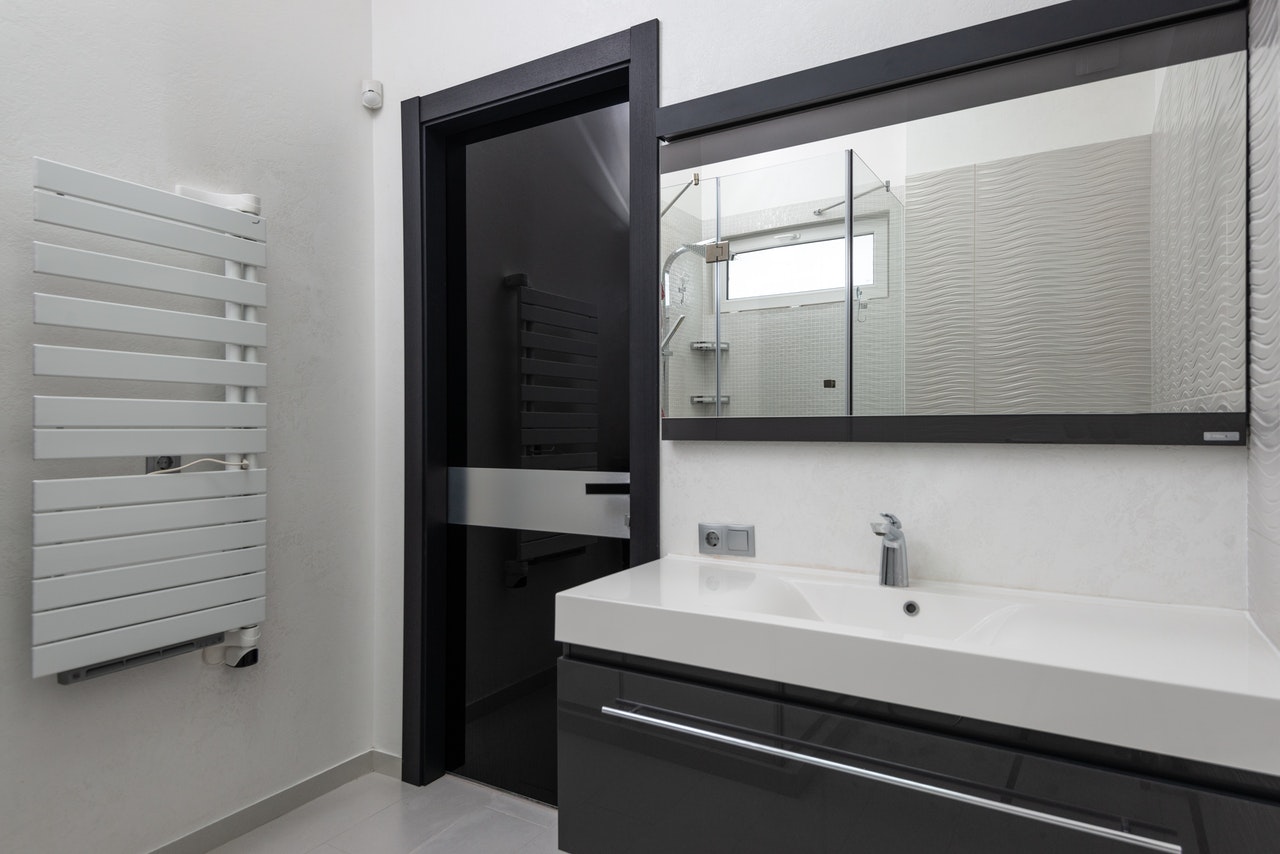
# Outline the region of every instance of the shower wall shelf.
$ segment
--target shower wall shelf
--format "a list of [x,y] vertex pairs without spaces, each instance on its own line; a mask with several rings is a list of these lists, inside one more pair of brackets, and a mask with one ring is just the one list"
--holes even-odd
[[[718,347],[715,341],[692,341],[689,348],[694,351],[715,351]],[[720,351],[728,351],[729,347],[729,342],[720,342],[718,348]]]
[[[40,377],[74,378],[70,396],[34,396],[34,459],[80,461],[84,476],[34,480],[32,677],[55,675],[65,684],[216,643],[223,633],[260,623],[265,617],[266,472],[257,457],[266,451],[266,404],[259,400],[268,375],[259,350],[266,346],[266,325],[256,315],[266,304],[266,286],[257,279],[266,262],[265,226],[254,196],[224,196],[180,188],[173,194],[36,157],[35,219],[40,222],[128,241],[134,255],[143,244],[222,260],[222,274],[43,242],[34,243],[34,271],[45,276],[85,281],[125,289],[135,295],[146,292],[217,301],[220,316],[35,292],[34,323],[83,330],[119,350],[35,343],[32,373]],[[144,458],[158,456],[221,457],[226,470],[123,475],[90,460],[134,457],[141,472]],[[180,399],[157,392],[135,397],[108,396],[153,384],[182,383],[180,393],[202,397],[190,385],[223,386],[210,394],[223,399]],[[133,351],[135,336],[153,336],[181,352]],[[95,387],[97,380],[128,382]]]

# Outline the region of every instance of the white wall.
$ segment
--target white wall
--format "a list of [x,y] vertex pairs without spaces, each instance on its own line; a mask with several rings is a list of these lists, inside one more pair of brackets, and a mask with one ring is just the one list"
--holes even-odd
[[[663,443],[663,551],[692,552],[696,521],[725,519],[757,523],[762,558],[870,571],[875,568],[875,538],[863,532],[867,515],[884,509],[901,513],[909,530],[917,576],[1244,608],[1246,449],[1092,447],[733,445]],[[373,0],[375,71],[387,86],[388,103],[444,88],[656,17],[661,20],[661,103],[669,104],[1045,5],[1041,0],[970,0],[944,4],[922,0],[859,4],[856,17],[844,0],[803,3],[655,0],[585,4],[563,0],[527,4],[427,4],[405,0]],[[378,392],[378,622],[375,744],[392,752],[399,750],[401,474],[401,259],[398,119],[388,111],[374,122]]]
[[1250,223],[1251,339],[1251,440],[1248,482],[1248,562],[1249,606],[1256,620],[1274,642],[1280,647],[1280,188],[1280,105],[1275,94],[1280,90],[1280,11],[1276,0],[1254,0],[1250,8],[1250,67],[1251,219]]
[[913,580],[932,579],[1155,601],[1243,608],[1245,604],[1243,500],[1245,465],[1243,449],[1126,447],[863,444],[737,444],[664,442],[662,458],[662,551],[697,554],[697,521],[755,523],[758,560],[875,573],[878,569],[879,542],[868,526],[879,511],[899,515],[907,533]]
[[[138,852],[156,847],[369,749],[371,740],[373,428],[371,131],[357,91],[371,64],[369,0],[330,2],[228,0],[101,2],[97,0],[6,0],[0,13],[0,57],[6,82],[0,94],[0,297],[0,543],[0,850]],[[31,342],[31,239],[53,232],[30,221],[32,161],[36,154],[168,189],[177,183],[262,196],[268,222],[270,310],[268,618],[263,626],[262,663],[246,671],[207,667],[193,654],[69,687],[30,678],[31,528]]]

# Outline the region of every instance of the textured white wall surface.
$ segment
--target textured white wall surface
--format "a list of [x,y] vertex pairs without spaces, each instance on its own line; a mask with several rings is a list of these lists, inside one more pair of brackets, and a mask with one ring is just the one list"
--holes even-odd
[[756,524],[757,560],[878,573],[880,544],[868,524],[880,511],[898,514],[907,533],[912,579],[962,582],[1160,602],[1244,608],[1245,531],[1242,525],[1245,449],[1129,447],[860,444],[729,444],[664,442],[662,449],[662,529],[664,553],[696,554],[698,521]]
[[1248,569],[1249,607],[1256,620],[1275,644],[1280,645],[1280,101],[1280,13],[1276,0],[1253,0],[1250,12],[1250,185],[1250,330],[1251,438],[1248,479]]
[[[0,851],[133,853],[150,850],[369,749],[372,738],[372,440],[371,130],[356,93],[370,66],[370,7],[367,0],[310,4],[302,0],[102,3],[95,0],[7,0],[0,9],[0,58],[6,84],[0,92],[0,426],[0,779]],[[31,342],[39,334],[31,325],[31,239],[55,233],[31,222],[32,157],[39,155],[170,190],[176,184],[261,195],[268,222],[270,321],[268,617],[263,626],[261,665],[242,671],[206,666],[193,654],[71,686],[30,678],[31,477],[70,474],[31,463]]]
[[1246,276],[1247,145],[1246,60],[1240,53],[1173,67],[1167,72],[1151,142],[1151,295],[1152,385],[1154,411],[1222,410],[1242,412],[1246,406],[1247,288],[1241,286]]

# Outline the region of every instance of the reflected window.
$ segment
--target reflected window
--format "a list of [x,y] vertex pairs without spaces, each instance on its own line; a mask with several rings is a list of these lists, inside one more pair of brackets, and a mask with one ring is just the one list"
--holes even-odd
[[[814,233],[794,231],[730,239],[731,258],[727,280],[722,290],[726,310],[734,311],[843,301],[845,297],[846,240],[842,237],[832,237],[830,228]],[[852,284],[866,294],[873,289],[887,292],[883,259],[877,259],[877,250],[884,254],[884,224],[858,222],[858,228],[874,227],[872,231],[853,235]]]
[[[786,243],[771,248],[734,254],[727,293],[728,299],[737,299],[837,289],[844,291],[844,239],[805,243]],[[776,236],[782,240],[799,240],[800,234]]]

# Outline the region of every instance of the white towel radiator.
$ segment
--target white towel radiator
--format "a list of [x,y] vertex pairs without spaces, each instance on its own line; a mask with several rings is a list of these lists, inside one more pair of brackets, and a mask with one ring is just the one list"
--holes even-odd
[[166,192],[38,158],[34,192],[36,221],[224,260],[223,275],[41,242],[34,243],[34,271],[41,274],[225,302],[223,317],[39,293],[34,293],[34,319],[37,324],[224,344],[224,358],[35,344],[33,365],[36,376],[224,385],[223,401],[40,395],[34,397],[34,456],[36,460],[221,455],[224,470],[34,480],[33,485],[33,677],[56,674],[63,684],[220,642],[224,633],[260,623],[265,617],[266,472],[256,456],[266,451],[266,406],[258,397],[266,382],[266,366],[259,358],[267,327],[257,319],[258,308],[266,305],[266,288],[256,274],[266,263],[265,227],[254,196],[217,196],[197,191]]

